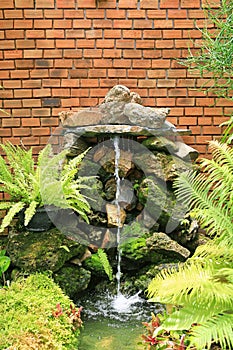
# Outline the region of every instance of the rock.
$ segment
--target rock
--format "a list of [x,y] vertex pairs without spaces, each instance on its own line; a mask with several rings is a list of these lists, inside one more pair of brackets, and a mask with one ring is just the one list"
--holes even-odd
[[87,179],[82,183],[86,186],[88,186],[88,188],[83,188],[80,190],[81,194],[85,196],[90,204],[91,208],[97,211],[102,211],[105,202],[103,197],[104,195],[102,182],[96,177],[91,178]]
[[115,199],[116,191],[116,181],[114,177],[112,177],[106,182],[105,187],[105,195],[107,200],[111,200]]
[[117,101],[111,101],[113,102],[104,103],[99,106],[100,110],[101,111],[103,115],[102,120],[102,124],[128,124],[128,119],[124,114],[125,102]]
[[186,161],[191,162],[189,161],[194,161],[198,158],[199,154],[198,151],[182,142],[178,141],[175,142],[177,149],[174,153],[176,156]]
[[115,205],[111,204],[107,204],[106,207],[107,216],[108,220],[108,227],[123,227],[126,217],[126,214],[124,210],[122,209],[120,209],[120,213],[118,213],[118,207]]
[[82,153],[87,150],[89,146],[88,145],[82,138],[76,138],[78,137],[74,134],[72,133],[68,133],[64,135],[64,144],[63,148],[68,150],[68,154],[67,155],[71,157],[74,157]]
[[126,87],[123,85],[115,85],[106,95],[104,101],[104,103],[110,103],[115,101],[118,102],[128,102],[130,99],[130,90]]
[[92,109],[88,108],[88,109],[78,111],[78,112],[69,111],[67,112],[64,111],[59,113],[59,117],[64,128],[65,127],[73,127],[89,125],[95,125],[101,123],[102,115],[101,111],[97,108]]
[[137,199],[134,194],[134,190],[132,186],[132,183],[126,179],[124,179],[120,181],[120,191],[118,199],[120,206],[126,210],[131,211],[136,205]]
[[137,167],[145,173],[153,175],[163,181],[172,181],[180,174],[191,169],[190,163],[186,163],[178,157],[170,155],[163,153],[157,153],[153,154],[152,152],[145,152],[138,154],[134,155],[133,160]]
[[[119,167],[119,176],[122,177],[126,177],[129,171],[133,168],[134,168],[134,164],[132,162],[132,153],[130,152],[121,150],[120,153],[120,157],[118,165]],[[99,162],[105,171],[108,173],[114,174],[115,172],[115,151],[111,149],[108,150],[110,151],[106,152],[105,152],[104,156],[100,159],[99,158]]]
[[73,299],[79,294],[85,290],[86,290],[90,282],[91,276],[91,272],[81,267],[75,266],[64,266],[58,271],[53,275],[55,282],[59,284],[59,285],[66,295]]
[[19,234],[10,234],[9,238],[7,251],[11,259],[12,264],[17,267],[26,272],[47,271],[45,270],[54,271],[59,270],[65,263],[67,261],[74,257],[81,259],[85,253],[86,247],[74,241],[70,240],[63,234],[57,230],[55,229],[46,232],[35,233],[33,232],[22,232]]
[[161,128],[169,112],[169,108],[154,108],[141,106],[140,104],[134,103],[129,103],[125,105],[124,111],[124,115],[128,117],[129,120],[132,124],[141,126],[146,127],[153,128],[158,129],[156,128]]
[[137,262],[141,263],[152,263],[159,264],[165,262],[184,261],[190,254],[189,250],[183,247],[164,233],[160,232],[155,232],[149,237],[144,236],[131,240],[127,243],[123,244],[121,248],[122,250],[122,258],[128,259],[135,262],[136,266],[138,266]]
[[159,151],[163,151],[170,154],[172,153],[172,154],[178,150],[178,145],[172,141],[163,136],[160,136],[156,137],[152,137],[148,138],[144,141],[142,143],[144,146],[151,150]]

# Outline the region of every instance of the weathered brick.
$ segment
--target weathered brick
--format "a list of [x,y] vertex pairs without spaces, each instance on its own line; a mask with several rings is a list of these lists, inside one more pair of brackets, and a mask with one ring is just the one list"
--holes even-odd
[[59,98],[43,98],[42,101],[42,107],[59,107],[61,103],[61,99]]

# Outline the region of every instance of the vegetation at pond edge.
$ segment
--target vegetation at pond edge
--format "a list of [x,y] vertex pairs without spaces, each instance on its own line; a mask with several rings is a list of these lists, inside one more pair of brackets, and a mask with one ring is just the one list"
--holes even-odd
[[16,282],[12,282],[9,288],[4,288],[0,289],[0,297],[1,301],[0,306],[0,327],[1,331],[0,344],[0,349],[19,350],[29,350],[33,349],[48,350],[60,350],[64,349],[77,350],[78,346],[78,337],[82,323],[80,316],[80,309],[76,308],[71,301],[53,281],[50,277],[43,274],[38,273],[25,278],[18,279]]

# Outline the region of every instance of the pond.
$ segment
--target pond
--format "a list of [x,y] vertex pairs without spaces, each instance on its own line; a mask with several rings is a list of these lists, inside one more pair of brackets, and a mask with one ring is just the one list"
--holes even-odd
[[123,350],[140,350],[144,349],[143,345],[139,344],[142,340],[141,336],[144,332],[143,321],[149,321],[151,316],[151,312],[158,313],[163,311],[161,305],[157,304],[151,304],[139,296],[139,293],[127,298],[120,293],[117,297],[111,295],[106,292],[99,295],[90,294],[81,300],[81,304],[83,307],[83,315],[84,327],[81,332],[79,350],[114,350],[118,349]]

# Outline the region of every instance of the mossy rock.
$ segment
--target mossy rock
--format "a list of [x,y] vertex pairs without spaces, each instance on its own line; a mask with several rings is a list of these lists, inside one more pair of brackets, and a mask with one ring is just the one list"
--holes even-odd
[[[66,312],[70,310],[71,301],[54,282],[51,278],[43,274],[38,273],[34,275],[30,275],[27,279],[23,278],[11,283],[10,287],[0,289],[0,329],[2,330],[0,340],[0,349],[18,349],[29,350],[33,349],[48,350],[65,350],[63,349],[76,350],[78,347],[78,341],[79,329],[74,330],[73,325]],[[53,311],[56,311],[57,304],[60,304],[63,313],[58,317],[53,317]]]
[[12,264],[22,270],[28,273],[39,271],[58,271],[65,263],[67,261],[74,257],[81,258],[84,254],[86,250],[86,247],[76,242],[69,239],[59,231],[55,229],[52,230],[38,233],[25,231],[18,234],[10,234],[8,242],[7,252],[11,259]]
[[61,288],[64,292],[66,294],[73,299],[76,296],[82,292],[88,287],[91,277],[91,272],[81,267],[77,266],[64,266],[58,271],[53,275],[55,282],[58,283]]

